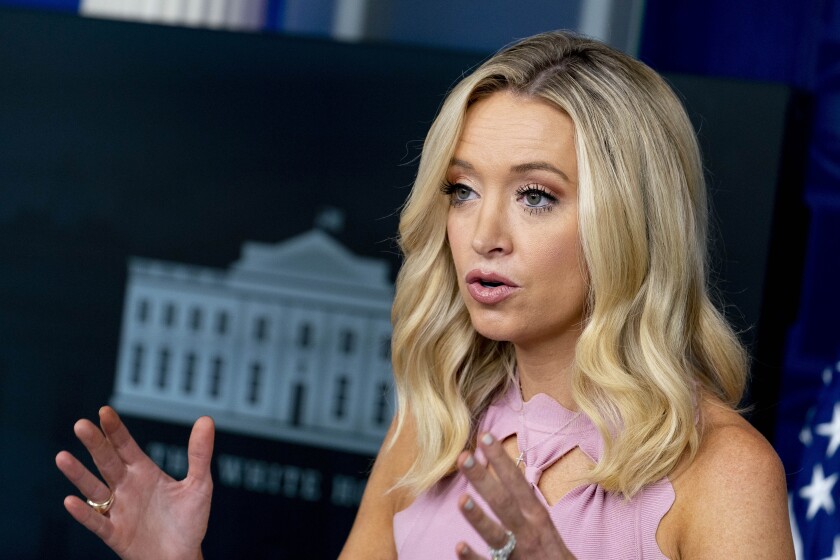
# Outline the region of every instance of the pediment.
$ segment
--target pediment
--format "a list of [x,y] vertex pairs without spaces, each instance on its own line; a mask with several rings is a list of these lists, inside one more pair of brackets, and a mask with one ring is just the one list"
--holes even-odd
[[249,241],[243,244],[241,257],[232,266],[233,273],[256,273],[364,285],[372,287],[389,287],[388,263],[383,260],[358,256],[347,249],[337,241],[321,230],[314,229],[281,242],[273,244]]

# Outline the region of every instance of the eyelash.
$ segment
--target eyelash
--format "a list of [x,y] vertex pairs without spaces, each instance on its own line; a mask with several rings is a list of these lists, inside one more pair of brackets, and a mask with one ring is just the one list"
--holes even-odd
[[518,201],[522,199],[526,196],[532,194],[537,194],[546,199],[548,203],[543,206],[536,207],[532,206],[525,206],[525,211],[532,215],[544,212],[551,212],[558,201],[557,197],[552,194],[543,186],[533,183],[535,184],[528,184],[518,188],[516,191]]
[[460,188],[465,188],[471,191],[473,190],[471,188],[459,183],[453,183],[446,181],[440,188],[440,192],[445,195],[449,197],[450,201],[450,205],[454,207],[458,207],[464,204],[467,200],[457,200],[454,196],[455,192]]
[[[521,200],[526,196],[532,194],[538,194],[549,202],[543,206],[535,207],[525,205],[524,210],[531,215],[551,211],[558,201],[557,197],[552,194],[544,187],[536,183],[532,183],[520,187],[516,189],[517,200]],[[440,188],[441,193],[449,197],[451,206],[458,207],[464,204],[468,200],[458,200],[454,196],[458,189],[463,188],[475,192],[471,188],[460,183],[453,183],[446,181]]]

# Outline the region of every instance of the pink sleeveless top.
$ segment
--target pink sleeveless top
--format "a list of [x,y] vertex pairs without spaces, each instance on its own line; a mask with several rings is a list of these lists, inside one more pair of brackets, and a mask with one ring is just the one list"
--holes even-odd
[[[539,394],[523,404],[517,387],[512,383],[507,393],[491,405],[482,419],[479,434],[488,431],[501,441],[516,433],[520,453],[524,452],[527,479],[534,484],[536,497],[549,509],[550,516],[567,546],[577,559],[664,559],[655,538],[658,525],[673,503],[675,496],[671,482],[666,477],[644,488],[629,501],[594,484],[585,483],[571,490],[553,506],[549,506],[536,485],[542,472],[577,446],[595,463],[601,457],[603,442],[597,429],[588,417],[568,410],[546,395]],[[455,545],[463,540],[478,553],[485,553],[488,546],[463,517],[457,506],[457,498],[468,492],[486,513],[494,514],[461,473],[457,473],[441,481],[431,489],[418,496],[409,507],[395,515],[393,522],[396,547],[400,560],[456,558]]]

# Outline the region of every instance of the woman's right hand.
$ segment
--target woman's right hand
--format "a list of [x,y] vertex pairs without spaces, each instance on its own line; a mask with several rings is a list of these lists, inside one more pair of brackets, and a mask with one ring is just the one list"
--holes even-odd
[[99,412],[101,430],[88,420],[79,420],[74,427],[75,434],[88,450],[104,482],[92,473],[68,451],[61,451],[56,457],[56,465],[84,497],[95,502],[105,502],[113,492],[114,502],[106,514],[98,513],[82,499],[73,495],[65,498],[64,504],[70,515],[100,538],[123,559],[194,560],[201,557],[201,544],[207,529],[213,485],[210,472],[214,435],[214,422],[208,417],[199,418],[192,429],[188,449],[189,468],[185,479],[176,481],[161,470],[138,446],[114,410],[106,405]]

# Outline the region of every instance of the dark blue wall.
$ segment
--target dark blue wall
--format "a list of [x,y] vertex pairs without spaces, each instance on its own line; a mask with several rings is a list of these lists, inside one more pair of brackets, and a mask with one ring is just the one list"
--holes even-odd
[[[802,534],[800,558],[820,559],[837,553],[839,517],[827,507],[805,514],[809,501],[798,489],[815,483],[824,471],[826,477],[836,476],[840,463],[828,440],[840,416],[840,253],[840,0],[762,0],[686,2],[666,0],[648,0],[641,57],[660,70],[783,82],[806,91],[807,101],[802,104],[805,126],[796,141],[806,148],[804,160],[787,162],[793,179],[780,184],[774,228],[775,259],[771,258],[767,277],[772,297],[765,299],[764,310],[776,314],[772,332],[758,343],[756,359],[759,371],[773,373],[772,363],[783,363],[778,392],[766,391],[764,404],[777,410],[774,443],[785,464],[796,517],[794,535]],[[756,376],[752,385],[766,387],[777,382],[771,377]],[[827,499],[840,502],[840,486],[836,485]]]

